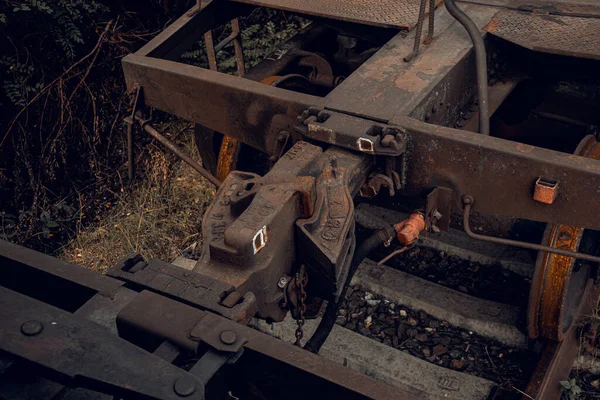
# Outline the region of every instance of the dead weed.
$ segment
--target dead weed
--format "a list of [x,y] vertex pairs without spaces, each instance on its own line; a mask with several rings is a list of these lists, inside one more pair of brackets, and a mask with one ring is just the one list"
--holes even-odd
[[[129,253],[139,253],[146,259],[156,258],[170,262],[184,250],[196,248],[201,240],[201,222],[204,211],[215,195],[214,187],[186,164],[176,159],[157,144],[150,144],[147,148],[140,165],[135,183],[118,194],[116,204],[99,204],[108,210],[104,217],[93,226],[79,231],[75,238],[64,248],[61,258],[67,261],[103,273],[119,259]],[[200,159],[193,140],[193,133],[188,129],[185,135],[181,136],[180,144],[195,159]],[[170,130],[177,132],[177,127],[173,126]]]

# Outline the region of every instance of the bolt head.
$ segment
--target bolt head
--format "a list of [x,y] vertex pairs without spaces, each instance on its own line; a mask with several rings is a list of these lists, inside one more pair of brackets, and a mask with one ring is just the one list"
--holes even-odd
[[287,278],[285,277],[281,277],[278,282],[278,287],[282,289],[286,286],[287,282]]
[[220,336],[221,341],[225,344],[230,345],[234,344],[237,340],[237,335],[232,331],[227,330],[229,331],[223,331]]
[[21,333],[27,336],[33,336],[37,335],[43,331],[43,325],[40,321],[34,320],[24,322],[21,326]]
[[174,392],[181,397],[185,397],[189,396],[195,392],[196,386],[194,380],[189,376],[183,376],[178,378],[174,381],[173,388]]

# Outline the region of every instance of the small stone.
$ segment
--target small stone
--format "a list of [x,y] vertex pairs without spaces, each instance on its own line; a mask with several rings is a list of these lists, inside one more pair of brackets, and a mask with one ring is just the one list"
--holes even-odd
[[460,291],[464,293],[468,293],[469,292],[467,288],[464,286],[460,286],[458,287],[459,291]]
[[418,334],[418,330],[416,329],[411,328],[407,329],[406,333],[408,337],[413,338]]
[[590,381],[590,385],[596,388],[600,388],[600,379],[597,379],[591,382]]
[[453,369],[458,370],[462,370],[464,367],[464,361],[455,359],[451,361],[450,366]]
[[340,315],[341,316],[338,316],[336,320],[336,324],[344,326],[346,322],[346,318],[344,316]]
[[448,350],[445,346],[441,345],[435,345],[437,346],[433,347],[433,352],[431,353],[435,356],[438,356],[446,353]]
[[371,300],[375,297],[374,296],[373,294],[369,292],[365,292],[364,299],[365,300]]
[[399,311],[399,313],[400,317],[405,318],[407,317],[407,313],[405,309],[404,311],[403,309]]
[[405,324],[402,324],[398,325],[396,332],[399,339],[402,340],[406,334],[406,326]]
[[366,317],[364,321],[365,326],[368,327],[371,325],[372,321],[372,316],[370,315]]
[[429,322],[429,326],[432,328],[436,329],[440,327],[440,322],[436,320],[430,320]]
[[392,327],[388,327],[383,330],[383,333],[388,336],[394,336],[397,330]]
[[343,316],[346,316],[348,312],[346,309],[340,309],[338,313]]
[[399,345],[399,340],[397,336],[393,336],[392,339],[392,343],[393,347],[397,348]]
[[430,333],[435,332],[435,329],[430,327],[426,327],[425,330],[426,332]]
[[456,359],[460,358],[461,354],[462,353],[458,350],[451,350],[449,354],[451,358]]
[[419,334],[415,336],[415,340],[419,341],[420,342],[427,342],[428,338],[429,337],[425,334]]
[[445,257],[446,255],[444,251],[441,251],[439,254],[441,258]]
[[409,318],[408,320],[408,324],[414,327],[418,325],[418,324],[417,320],[413,318]]
[[410,349],[418,347],[418,343],[412,340],[407,340],[404,344],[406,348]]
[[362,326],[361,325],[358,332],[363,335],[368,337],[369,336],[371,335],[371,331],[368,329]]
[[430,357],[431,353],[430,349],[428,348],[424,348],[422,351],[424,356],[426,357]]

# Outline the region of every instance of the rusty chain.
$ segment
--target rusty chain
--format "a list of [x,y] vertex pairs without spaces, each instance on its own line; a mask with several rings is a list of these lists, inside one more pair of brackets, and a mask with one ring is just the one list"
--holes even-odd
[[296,340],[294,344],[296,346],[301,347],[301,340],[304,334],[303,327],[305,323],[305,319],[304,314],[306,310],[305,299],[306,301],[306,293],[305,288],[307,283],[307,279],[304,265],[302,265],[296,273],[295,278],[295,285],[298,302],[297,306],[298,310],[297,317],[298,315],[297,322],[298,326],[295,332]]

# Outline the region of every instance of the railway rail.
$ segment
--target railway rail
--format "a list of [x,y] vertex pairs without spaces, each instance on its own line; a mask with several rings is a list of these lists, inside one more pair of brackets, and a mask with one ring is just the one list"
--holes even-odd
[[[139,398],[358,398],[557,399],[578,354],[581,322],[592,313],[599,299],[600,160],[599,127],[600,6],[588,0],[355,1],[203,0],[137,52],[123,58],[123,69],[132,100],[131,114],[127,119],[129,174],[134,179],[136,137],[148,133],[219,188],[202,221],[203,252],[199,260],[170,263],[128,255],[103,276],[5,242],[0,242],[0,347],[2,351],[0,398]],[[344,328],[353,297],[362,290],[378,297],[356,300],[373,309],[385,301],[405,306],[404,313],[422,312],[431,336],[441,339],[440,324],[480,335],[456,356],[480,347],[485,339],[527,352],[535,365],[521,386],[460,373],[466,361],[426,347],[417,359],[398,350],[418,346],[415,340],[399,341],[405,328],[428,344],[428,336],[385,313],[372,332],[373,318],[349,323],[363,336]],[[477,284],[491,274],[470,275],[464,270],[433,283],[408,273],[364,262],[368,256],[382,255],[383,261],[402,267],[419,241],[459,252],[462,257],[490,260],[515,274],[512,304],[504,304],[481,289],[472,297],[460,279]],[[241,17],[260,6],[302,14],[313,23],[251,69],[244,64]],[[204,166],[192,159],[152,126],[153,108],[196,123],[196,139]],[[181,63],[181,53],[202,39],[207,46],[209,70]],[[220,73],[216,53],[224,51],[235,53],[237,75]],[[212,30],[230,22],[231,34],[215,44]],[[426,18],[429,32],[421,45]]]

